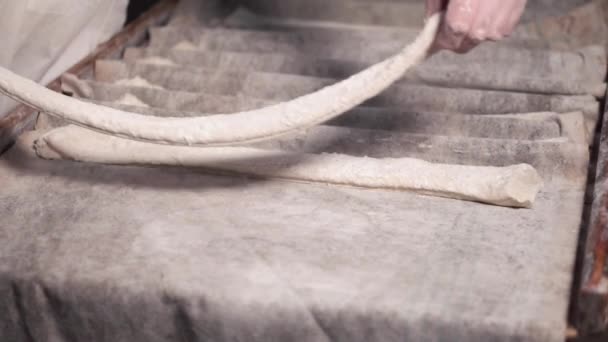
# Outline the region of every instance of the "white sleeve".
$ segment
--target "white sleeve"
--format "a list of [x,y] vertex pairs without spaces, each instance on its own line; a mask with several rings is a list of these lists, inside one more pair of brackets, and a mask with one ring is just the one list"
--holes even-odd
[[[25,0],[21,1],[0,1],[0,35],[1,39],[0,58],[0,65],[21,75],[43,84],[50,82],[89,53],[93,51],[98,44],[108,39],[122,28],[126,17],[127,0]],[[15,102],[0,94],[0,118],[15,106]]]

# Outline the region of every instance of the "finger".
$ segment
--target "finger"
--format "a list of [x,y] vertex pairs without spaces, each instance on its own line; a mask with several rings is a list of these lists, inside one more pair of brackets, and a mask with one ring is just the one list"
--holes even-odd
[[503,38],[508,35],[508,31],[506,27],[506,24],[511,16],[513,8],[513,4],[515,0],[510,0],[508,1],[503,1],[500,5],[499,11],[495,19],[494,24],[491,30],[490,36],[492,40],[498,40]]
[[479,42],[490,40],[497,40],[502,38],[497,23],[497,18],[504,14],[505,4],[513,0],[484,0],[480,4],[471,28],[469,36],[471,40]]
[[448,5],[445,20],[450,28],[455,32],[460,33],[467,33],[471,26],[471,25],[475,18],[477,10],[481,1],[482,0],[451,0]]
[[500,29],[504,36],[508,36],[514,31],[520,20],[525,10],[527,2],[526,0],[513,0],[511,7],[505,20],[500,23]]
[[447,24],[442,23],[439,29],[435,42],[437,49],[446,49],[453,50],[457,48],[461,43],[464,38],[464,34],[458,34],[451,30]]
[[475,13],[480,0],[452,0],[448,5],[446,14],[438,35],[437,44],[441,47],[446,49],[455,50],[459,48],[470,29],[472,22],[475,17]]
[[454,52],[461,54],[463,54],[467,53],[477,46],[481,43],[481,41],[473,39],[466,37],[461,44]]

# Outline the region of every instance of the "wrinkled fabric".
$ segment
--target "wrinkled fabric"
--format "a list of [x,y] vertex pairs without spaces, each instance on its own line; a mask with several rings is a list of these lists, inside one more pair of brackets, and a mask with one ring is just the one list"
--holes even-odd
[[[0,0],[0,66],[7,68],[19,74],[44,84],[48,83],[92,51],[100,43],[108,39],[122,28],[126,17],[127,0],[26,0],[22,1],[8,0]],[[4,96],[0,96],[0,118],[17,104]]]

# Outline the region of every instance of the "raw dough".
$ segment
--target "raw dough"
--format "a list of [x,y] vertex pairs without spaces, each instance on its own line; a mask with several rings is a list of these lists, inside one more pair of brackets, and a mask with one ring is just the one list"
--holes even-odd
[[436,14],[429,18],[423,30],[413,43],[396,55],[365,70],[347,79],[308,95],[303,96],[291,101],[256,110],[231,114],[204,116],[189,118],[161,117],[151,117],[101,106],[58,94],[29,80],[19,76],[6,69],[0,68],[0,92],[37,109],[89,128],[113,135],[164,144],[191,145],[229,145],[271,139],[301,129],[310,127],[333,118],[349,110],[381,92],[401,77],[410,68],[425,58],[438,30],[441,14]]
[[242,147],[215,147],[205,148],[159,145],[112,137],[71,125],[50,131],[36,140],[35,149],[38,156],[47,159],[64,159],[98,163],[135,165],[166,165],[196,167],[220,171],[267,177],[358,186],[362,187],[407,190],[425,194],[513,207],[530,207],[542,185],[542,180],[534,168],[526,163],[505,167],[489,167],[437,164],[409,158],[388,158],[382,159],[355,157],[337,154],[307,154]]
[[115,103],[119,104],[135,106],[149,108],[149,106],[134,95],[127,93],[117,101]]
[[149,57],[144,59],[143,59],[139,62],[146,64],[160,65],[169,66],[173,66],[177,65],[170,60],[165,58],[159,57]]
[[138,76],[135,77],[130,79],[122,79],[117,81],[116,84],[119,85],[138,87],[142,87],[156,89],[160,89],[160,90],[164,89],[163,87],[149,82],[145,79]]
[[197,50],[197,48],[195,45],[188,41],[181,41],[173,47],[173,49],[180,50]]

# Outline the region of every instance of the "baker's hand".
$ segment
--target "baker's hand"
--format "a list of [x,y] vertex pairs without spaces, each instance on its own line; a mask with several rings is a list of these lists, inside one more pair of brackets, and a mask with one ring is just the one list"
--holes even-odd
[[497,41],[511,34],[519,21],[525,9],[526,0],[426,0],[427,6],[427,16],[440,11],[445,11],[445,15],[435,42],[434,51],[445,49],[461,53],[465,53],[484,41]]

